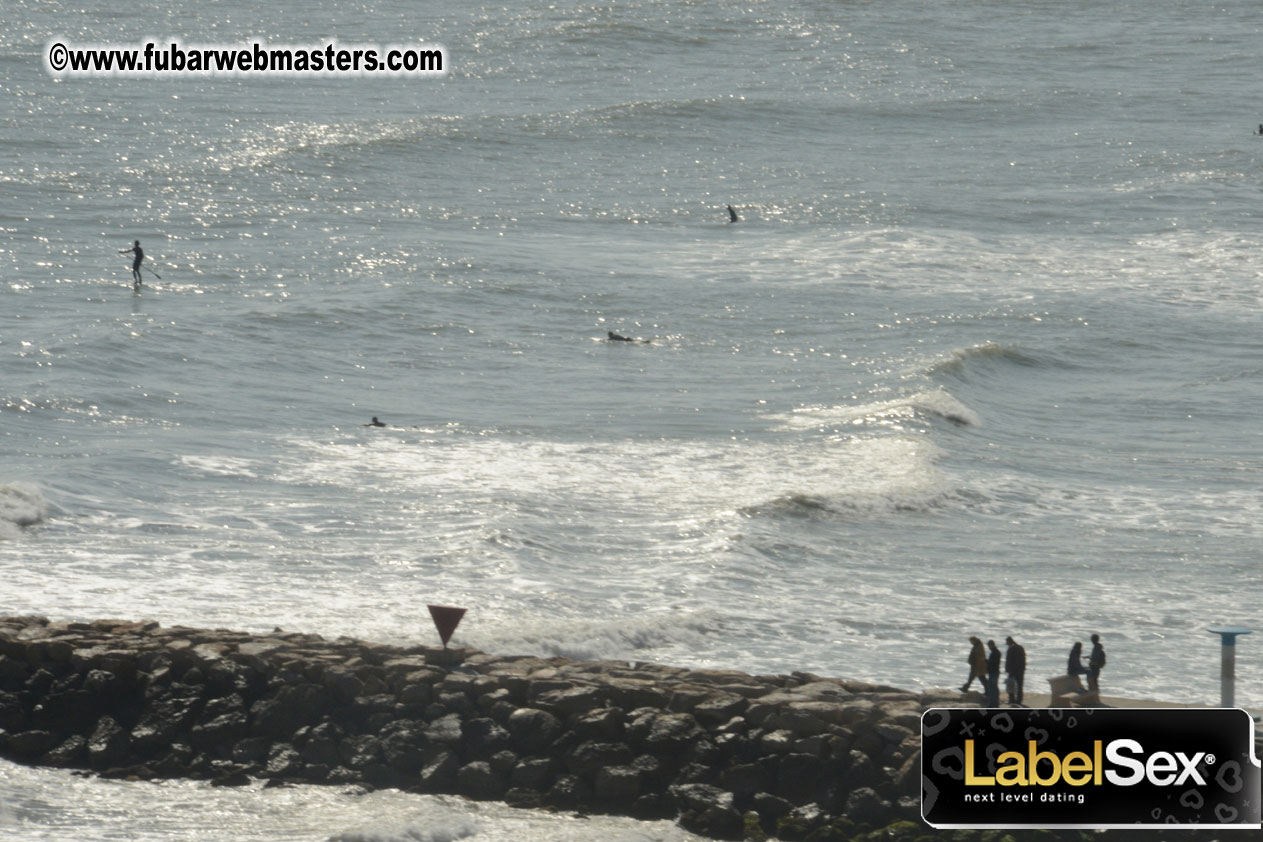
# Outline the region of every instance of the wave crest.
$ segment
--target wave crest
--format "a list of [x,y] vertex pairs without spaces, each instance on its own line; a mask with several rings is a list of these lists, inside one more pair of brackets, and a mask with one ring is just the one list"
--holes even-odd
[[804,408],[796,411],[786,421],[786,426],[796,429],[875,423],[889,424],[901,420],[909,420],[918,416],[944,419],[960,426],[978,426],[983,422],[975,411],[944,389],[936,389],[888,400],[855,405]]
[[698,649],[702,647],[703,639],[715,630],[709,618],[693,614],[671,614],[653,613],[633,620],[622,619],[560,622],[553,620],[515,625],[512,629],[506,628],[503,634],[491,633],[497,650],[529,653],[543,657],[562,657],[577,660],[618,660],[632,658],[637,652],[675,646]]
[[932,376],[938,375],[959,376],[966,373],[972,365],[980,361],[995,361],[1027,367],[1039,366],[1040,361],[1013,346],[987,342],[979,345],[954,350],[930,365],[928,373]]
[[18,534],[20,529],[36,524],[44,520],[48,512],[48,503],[36,487],[23,484],[0,485],[0,539],[14,537]]
[[927,440],[902,437],[855,439],[847,445],[839,472],[828,475],[828,487],[801,488],[752,505],[745,506],[739,511],[748,516],[812,516],[820,514],[851,515],[876,515],[904,512],[928,512],[941,509],[962,498],[947,476],[936,464],[942,452]]

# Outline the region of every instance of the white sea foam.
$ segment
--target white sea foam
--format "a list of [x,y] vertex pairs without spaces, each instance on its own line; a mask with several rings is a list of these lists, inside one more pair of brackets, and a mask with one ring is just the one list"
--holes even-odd
[[584,660],[592,659],[601,660],[634,657],[635,653],[678,648],[703,652],[708,646],[707,637],[716,633],[715,618],[705,613],[655,611],[636,616],[611,619],[581,620],[538,619],[524,624],[520,621],[498,623],[486,629],[487,638],[479,641],[481,646],[503,652],[522,652]]
[[49,510],[49,504],[35,485],[21,483],[0,485],[0,539],[15,537],[21,529],[39,523],[45,519]]
[[942,451],[927,439],[902,436],[857,437],[837,444],[828,450],[835,460],[830,469],[794,479],[793,490],[745,507],[749,513],[767,513],[789,508],[804,511],[818,510],[843,514],[871,515],[905,511],[930,511],[959,498],[950,477],[937,464]]
[[[923,508],[951,492],[951,481],[937,465],[942,450],[926,438],[903,435],[862,435],[830,438],[806,448],[799,440],[707,443],[689,440],[570,443],[460,435],[440,440],[381,439],[371,444],[297,442],[294,459],[279,468],[280,476],[302,484],[335,484],[358,490],[405,489],[431,500],[454,496],[468,506],[496,508],[513,499],[528,499],[577,512],[636,513],[649,520],[682,523],[759,506],[778,499],[818,500],[848,511],[882,511]],[[930,391],[906,398],[855,407],[836,407],[794,414],[786,419],[786,427],[845,429],[860,424],[927,414],[969,424],[979,423],[975,413],[944,391]]]
[[959,425],[977,426],[982,423],[980,415],[945,389],[934,389],[889,399],[864,403],[802,407],[791,414],[778,416],[786,429],[816,429],[841,432],[870,425],[889,427],[900,425],[918,418],[943,419]]
[[477,824],[470,818],[462,817],[436,827],[431,821],[423,818],[407,818],[375,822],[364,828],[345,831],[330,836],[327,842],[449,842],[477,835]]
[[206,474],[229,477],[258,478],[262,467],[257,460],[242,457],[222,456],[184,455],[178,458],[181,463],[191,468]]
[[454,797],[413,795],[396,790],[362,791],[325,786],[215,788],[201,782],[176,780],[153,783],[124,782],[74,776],[67,770],[21,766],[0,760],[0,838],[55,842],[71,838],[92,842],[125,839],[135,842],[166,842],[193,838],[230,839],[234,842],[272,842],[276,839],[336,842],[456,842],[465,838],[490,842],[584,842],[595,837],[618,842],[695,842],[698,838],[666,822],[643,822],[608,816],[579,817],[516,809],[498,802],[473,802]]

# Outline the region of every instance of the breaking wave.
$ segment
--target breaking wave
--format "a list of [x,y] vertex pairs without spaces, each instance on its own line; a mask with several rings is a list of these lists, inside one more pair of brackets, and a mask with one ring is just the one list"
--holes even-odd
[[812,516],[817,514],[872,515],[906,512],[930,512],[944,508],[964,499],[948,474],[936,464],[942,453],[934,444],[922,438],[896,437],[859,438],[847,443],[836,473],[829,475],[827,484],[801,488],[743,508],[742,513],[751,516],[782,515]]
[[679,646],[696,649],[701,648],[706,637],[715,632],[712,619],[696,614],[652,613],[633,620],[547,621],[524,626],[517,624],[507,628],[501,633],[491,630],[495,650],[581,660],[612,660],[634,658],[638,652],[659,650],[666,647]]
[[0,485],[0,539],[15,537],[21,529],[38,523],[44,520],[48,512],[48,503],[39,491],[32,486],[21,484]]
[[983,422],[975,411],[944,389],[934,389],[892,399],[862,404],[801,408],[785,419],[785,426],[792,429],[832,428],[873,424],[886,426],[916,419],[942,419],[961,426],[978,426]]
[[998,362],[1030,367],[1039,365],[1040,361],[1010,345],[1005,345],[989,342],[952,351],[932,363],[929,367],[928,373],[932,376],[960,376],[968,372],[971,366],[979,362]]

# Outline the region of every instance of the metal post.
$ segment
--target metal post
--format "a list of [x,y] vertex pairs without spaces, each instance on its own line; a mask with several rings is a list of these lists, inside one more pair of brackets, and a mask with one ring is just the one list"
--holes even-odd
[[1251,633],[1250,629],[1237,626],[1217,626],[1208,628],[1208,632],[1220,634],[1222,642],[1221,679],[1221,707],[1226,708],[1235,707],[1234,691],[1235,677],[1235,643],[1238,636]]

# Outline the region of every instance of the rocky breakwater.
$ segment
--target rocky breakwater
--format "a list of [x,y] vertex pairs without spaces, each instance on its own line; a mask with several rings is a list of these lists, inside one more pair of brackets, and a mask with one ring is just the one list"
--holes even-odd
[[885,687],[804,674],[757,676],[735,671],[677,669],[653,664],[496,656],[466,648],[398,647],[295,633],[250,634],[111,620],[55,624],[42,617],[0,618],[0,755],[20,762],[92,770],[103,775],[134,778],[193,777],[231,786],[252,781],[352,784],[503,800],[513,805],[675,819],[691,831],[717,838],[843,839],[902,820],[919,823],[919,718],[924,707],[949,701]]

